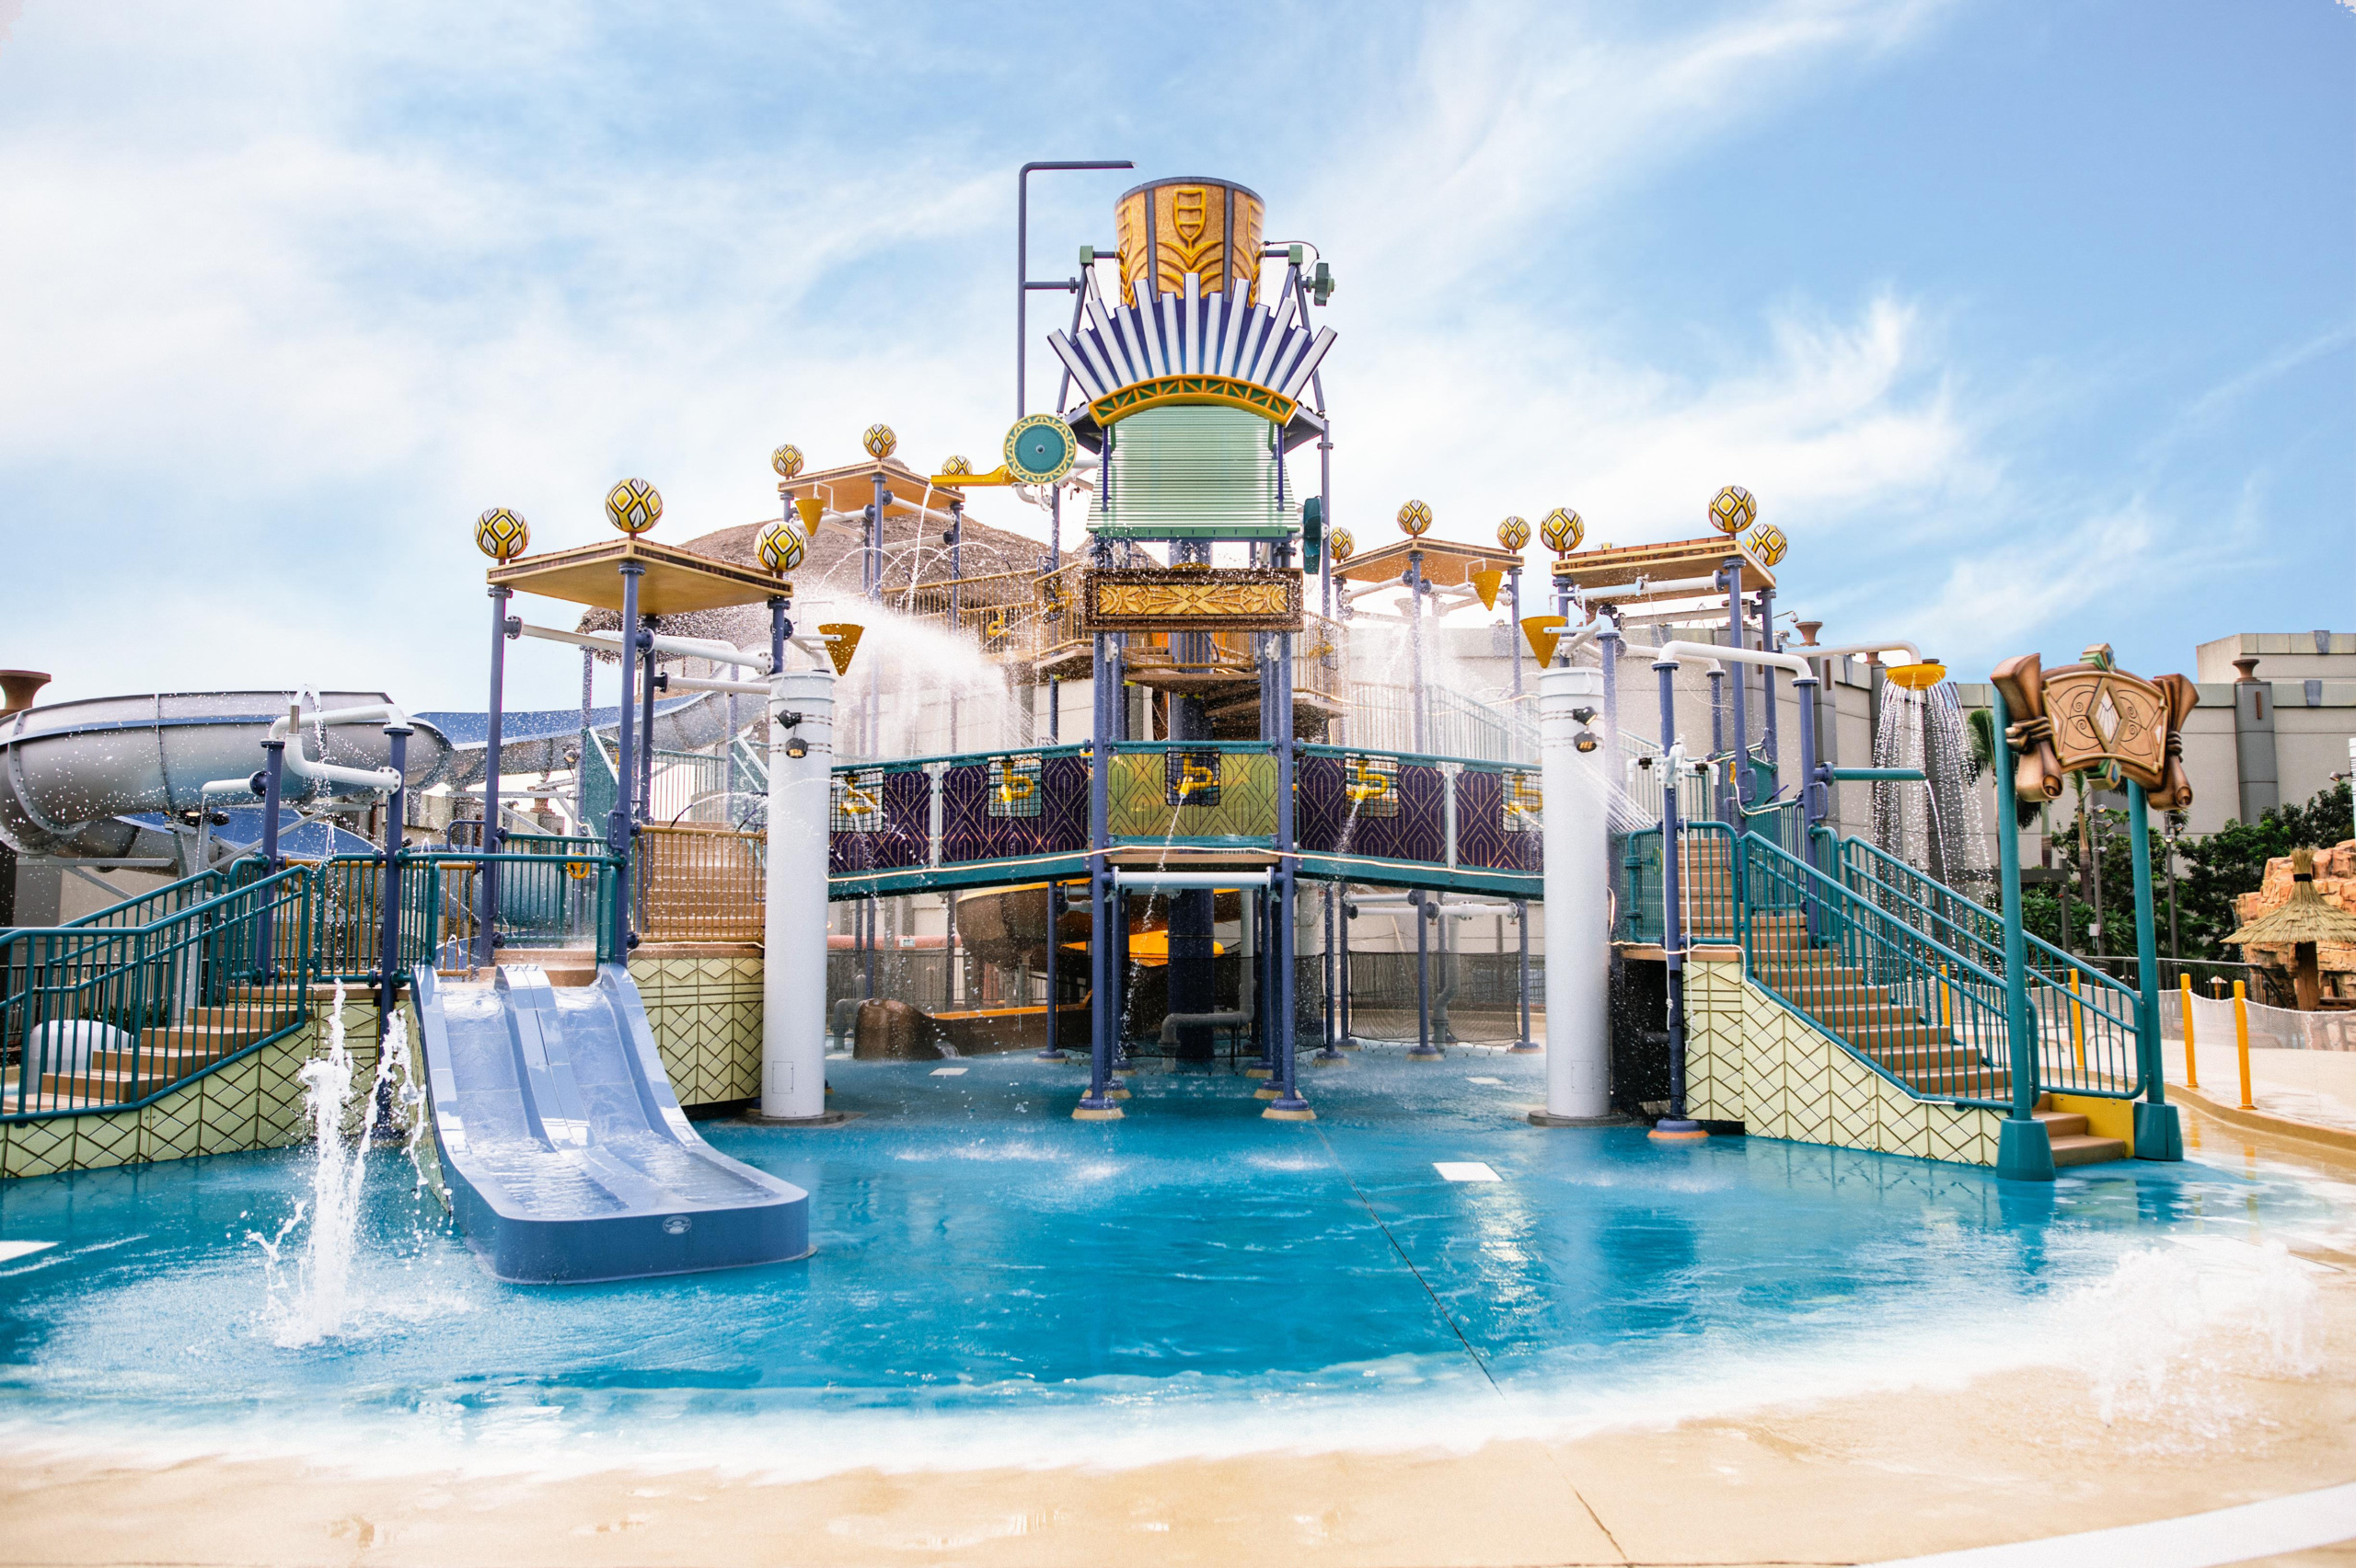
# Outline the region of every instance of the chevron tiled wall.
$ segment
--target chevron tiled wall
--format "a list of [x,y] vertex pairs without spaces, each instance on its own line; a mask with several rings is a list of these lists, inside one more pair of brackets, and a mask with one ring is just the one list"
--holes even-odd
[[1701,1120],[1742,1121],[1750,1136],[1989,1166],[1995,1164],[2000,1116],[1996,1112],[1922,1100],[1866,1066],[1854,1054],[1747,980],[1738,948],[1695,950],[1685,968],[1688,1042],[1687,1100],[1689,1113]]

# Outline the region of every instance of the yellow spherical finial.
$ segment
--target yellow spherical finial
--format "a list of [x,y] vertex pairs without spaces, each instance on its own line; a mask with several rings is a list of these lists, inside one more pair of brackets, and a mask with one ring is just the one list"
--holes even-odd
[[768,525],[758,536],[756,548],[756,557],[763,569],[775,576],[781,577],[798,568],[806,554],[806,541],[799,526],[790,522],[780,520]]
[[1432,526],[1433,515],[1430,507],[1421,500],[1410,500],[1400,507],[1397,513],[1397,523],[1402,532],[1412,537],[1420,536]]
[[521,515],[505,507],[495,507],[481,513],[475,526],[475,540],[481,552],[502,564],[521,555],[529,544],[528,525]]
[[1519,552],[1527,545],[1531,536],[1530,526],[1524,519],[1518,515],[1509,515],[1501,522],[1497,530],[1497,537],[1501,545],[1507,549]]
[[1336,527],[1327,535],[1327,548],[1333,562],[1337,566],[1345,563],[1354,553],[1355,544],[1354,536],[1348,529]]
[[1754,528],[1746,539],[1752,554],[1762,563],[1772,569],[1784,559],[1788,549],[1788,541],[1781,530],[1772,525],[1761,525]]
[[1548,549],[1558,556],[1568,555],[1576,549],[1584,536],[1584,522],[1576,511],[1563,507],[1552,509],[1542,522],[1540,530],[1540,537]]
[[952,455],[943,460],[939,472],[947,476],[967,476],[973,472],[970,460],[963,455]]
[[879,422],[869,426],[862,437],[862,444],[869,454],[879,460],[890,456],[896,448],[896,435],[888,425]]
[[606,496],[606,509],[609,519],[618,530],[634,536],[649,530],[659,521],[664,507],[660,494],[649,481],[634,478],[617,482]]
[[1728,486],[1719,491],[1711,505],[1709,514],[1711,525],[1730,537],[1739,535],[1756,520],[1757,507],[1751,493],[1739,486]]
[[789,444],[780,445],[772,452],[772,467],[781,478],[791,479],[798,476],[804,467],[804,455],[797,446]]

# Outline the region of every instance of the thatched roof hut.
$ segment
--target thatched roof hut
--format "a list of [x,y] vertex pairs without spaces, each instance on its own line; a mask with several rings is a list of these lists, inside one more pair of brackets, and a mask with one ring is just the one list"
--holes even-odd
[[2222,940],[2245,947],[2246,953],[2255,947],[2289,947],[2292,950],[2294,989],[2301,1010],[2314,1010],[2321,1000],[2317,951],[2319,943],[2356,943],[2356,917],[2321,899],[2315,885],[2314,851],[2301,847],[2292,856],[2292,887],[2290,896],[2277,906],[2250,919]]

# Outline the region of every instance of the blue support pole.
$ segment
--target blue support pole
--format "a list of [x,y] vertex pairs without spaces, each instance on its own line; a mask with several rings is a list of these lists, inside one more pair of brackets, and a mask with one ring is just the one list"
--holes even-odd
[[1080,1119],[1115,1119],[1123,1114],[1112,1079],[1114,1013],[1112,974],[1112,870],[1108,864],[1110,745],[1117,692],[1106,633],[1094,633],[1091,679],[1093,711],[1091,730],[1089,810],[1091,854],[1089,858],[1091,927],[1089,949],[1091,983],[1091,1082],[1074,1114]]
[[2147,797],[2142,786],[2131,778],[2127,783],[2134,872],[2133,889],[2138,963],[2138,1029],[2139,1056],[2145,1087],[2145,1098],[2133,1107],[2134,1158],[2175,1162],[2183,1159],[2181,1130],[2177,1107],[2165,1103],[2158,1016],[2156,934],[2152,882]]
[[[1763,707],[1762,721],[1763,734],[1762,748],[1769,767],[1780,772],[1780,757],[1777,706],[1775,697],[1775,671],[1773,666],[1762,666],[1761,672]],[[1772,652],[1775,651],[1773,626],[1773,589],[1762,586],[1758,594],[1760,609],[1760,650]]]
[[638,587],[645,568],[637,561],[626,561],[618,568],[622,578],[621,651],[618,657],[619,675],[617,762],[617,801],[607,822],[607,851],[620,864],[613,910],[613,951],[617,962],[625,963],[629,950],[635,943],[630,928],[632,860],[637,816],[632,797],[638,774],[636,765],[636,698],[634,689],[637,664]]
[[488,728],[485,765],[481,872],[478,879],[479,907],[475,963],[487,966],[495,961],[500,864],[491,858],[499,852],[502,773],[502,742],[504,650],[511,633],[506,607],[511,590],[502,585],[489,589],[493,613],[490,671]]
[[[1746,778],[1750,753],[1747,721],[1747,684],[1742,664],[1737,663],[1731,671],[1734,779],[1733,801],[1737,811],[1730,820],[1738,826],[1741,821],[1739,808],[1747,806],[1751,796]],[[1747,646],[1746,611],[1743,603],[1742,557],[1735,554],[1723,562],[1722,574],[1727,591],[1729,640],[1735,648]]]
[[1676,767],[1670,758],[1675,744],[1674,678],[1678,666],[1673,659],[1655,663],[1658,682],[1663,761],[1667,766],[1662,809],[1663,950],[1667,974],[1667,1012],[1669,1035],[1669,1114],[1654,1125],[1653,1137],[1685,1139],[1704,1136],[1698,1124],[1687,1119],[1685,1101],[1685,1015],[1682,991],[1683,965],[1683,935],[1681,928],[1678,784]]
[[[1276,847],[1280,856],[1271,881],[1273,958],[1277,978],[1276,1000],[1279,1092],[1263,1113],[1271,1120],[1309,1120],[1314,1114],[1298,1090],[1297,1071],[1295,868],[1294,755],[1292,635],[1281,632],[1275,636],[1276,801]],[[1279,547],[1278,565],[1289,568],[1289,551]]]
[[1045,952],[1046,1006],[1045,1045],[1036,1055],[1035,1060],[1062,1061],[1066,1059],[1059,1041],[1058,971],[1059,921],[1064,897],[1060,882],[1051,875],[1046,887],[1046,907],[1047,937]]
[[2001,1124],[1996,1174],[2003,1179],[2050,1182],[2055,1177],[2049,1134],[2035,1115],[2038,1100],[2038,1035],[2027,996],[2027,961],[2022,913],[2017,813],[2012,800],[2013,757],[2007,735],[2008,715],[2003,688],[1992,687],[1992,727],[2000,743],[1997,765],[1997,810],[2007,1020],[2010,1041],[2011,1114]]

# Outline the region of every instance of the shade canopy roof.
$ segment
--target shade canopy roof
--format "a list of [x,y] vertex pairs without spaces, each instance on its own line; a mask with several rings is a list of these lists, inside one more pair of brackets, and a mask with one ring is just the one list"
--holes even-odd
[[790,583],[753,568],[632,536],[522,559],[492,569],[486,574],[489,584],[618,612],[622,609],[622,564],[635,562],[643,569],[638,593],[638,610],[644,615],[665,616],[756,604],[792,592]]

